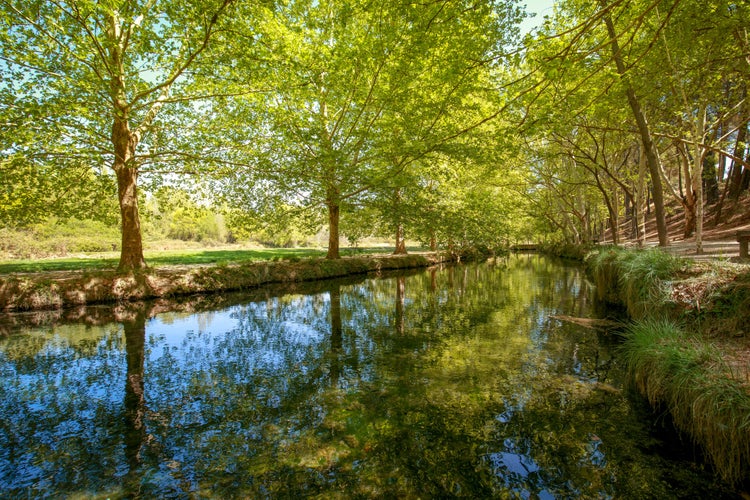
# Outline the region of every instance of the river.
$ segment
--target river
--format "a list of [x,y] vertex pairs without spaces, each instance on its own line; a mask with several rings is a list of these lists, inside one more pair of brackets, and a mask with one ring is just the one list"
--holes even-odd
[[150,498],[312,497],[331,498],[733,498],[717,483],[692,446],[675,438],[665,417],[649,414],[644,403],[628,391],[617,357],[617,332],[589,329],[559,318],[594,316],[590,287],[581,267],[534,255],[518,255],[490,262],[324,282],[164,303],[129,304],[67,312],[65,316],[16,315],[3,317],[0,346],[0,497]]

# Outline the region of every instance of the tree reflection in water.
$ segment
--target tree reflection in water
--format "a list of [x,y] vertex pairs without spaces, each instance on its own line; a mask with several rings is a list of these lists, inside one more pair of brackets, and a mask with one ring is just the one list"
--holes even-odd
[[340,366],[343,343],[342,334],[341,303],[341,285],[336,281],[332,286],[329,292],[330,312],[330,335],[331,339],[330,366],[329,370],[330,378],[330,386],[336,388],[338,386],[341,368]]
[[404,308],[405,304],[405,277],[396,277],[396,290],[395,313],[395,330],[399,335],[403,335],[405,330]]
[[126,371],[124,405],[124,435],[125,455],[128,466],[128,471],[125,481],[129,489],[137,490],[143,450],[146,444],[146,404],[144,392],[144,373],[146,325],[146,316],[145,311],[137,309],[122,320],[124,332],[126,356]]
[[590,315],[587,286],[581,270],[539,257],[520,256],[485,264],[416,271],[401,275],[296,285],[289,293],[267,288],[244,294],[197,298],[173,304],[156,303],[97,310],[79,320],[59,318],[54,325],[30,327],[0,339],[0,491],[6,496],[283,497],[298,496],[385,497],[497,497],[670,498],[679,489],[714,498],[725,493],[699,466],[655,453],[661,443],[620,389],[619,370],[607,336],[555,320],[552,315]]

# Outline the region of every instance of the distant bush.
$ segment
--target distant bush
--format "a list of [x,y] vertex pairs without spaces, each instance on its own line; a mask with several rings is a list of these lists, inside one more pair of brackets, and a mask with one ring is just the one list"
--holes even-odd
[[592,246],[590,245],[566,243],[562,242],[552,242],[539,245],[539,251],[546,254],[573,260],[583,261],[588,252],[592,251]]
[[171,238],[178,239],[185,241],[222,240],[226,240],[226,230],[220,216],[205,209],[198,208],[188,209],[178,208],[168,216],[167,236]]
[[62,221],[52,218],[44,222],[32,225],[27,228],[19,229],[0,228],[0,253],[6,258],[19,258],[24,259],[66,255],[72,253],[101,252],[112,251],[119,248],[120,242],[119,229],[98,221],[71,219]]

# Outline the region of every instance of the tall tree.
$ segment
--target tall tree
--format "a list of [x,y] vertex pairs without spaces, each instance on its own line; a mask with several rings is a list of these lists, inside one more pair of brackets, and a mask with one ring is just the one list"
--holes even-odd
[[252,149],[249,168],[233,170],[227,183],[233,200],[246,199],[246,206],[273,208],[282,201],[304,208],[323,208],[327,215],[329,234],[327,258],[339,258],[339,232],[341,211],[358,204],[366,193],[383,186],[427,154],[450,140],[498,115],[498,110],[478,109],[473,96],[498,94],[489,83],[487,68],[498,63],[503,54],[503,45],[521,15],[519,9],[507,1],[415,3],[400,1],[333,1],[301,0],[283,4],[269,14],[258,39],[269,48],[265,61],[268,70],[264,81],[254,84],[269,91],[234,101],[234,123],[249,122],[247,138],[238,137],[234,147]]
[[628,103],[634,116],[640,136],[651,179],[651,183],[658,237],[660,246],[667,246],[669,242],[668,238],[665,213],[663,190],[661,179],[661,168],[659,155],[649,123],[640,101],[632,84],[629,80],[628,69],[626,65],[619,38],[622,34],[617,32],[607,0],[599,0],[602,11],[602,17],[607,29],[607,33],[609,37],[609,45],[618,75],[623,79],[623,84]]
[[16,122],[14,126],[31,134],[24,141],[8,145],[2,154],[35,154],[48,168],[64,170],[70,158],[75,158],[99,176],[105,163],[115,173],[120,211],[122,240],[119,270],[130,271],[145,268],[137,195],[139,175],[144,162],[156,145],[147,140],[165,104],[192,98],[181,90],[180,79],[201,56],[233,0],[127,0],[108,2],[89,0],[1,0],[0,5],[0,42],[3,109],[29,110],[35,118],[35,123]]
[[703,224],[705,199],[704,186],[709,180],[715,182],[715,172],[706,177],[708,158],[717,151],[728,155],[728,137],[735,135],[744,110],[742,86],[737,83],[737,72],[744,64],[742,58],[732,54],[736,50],[733,37],[726,37],[726,31],[734,31],[730,26],[738,21],[736,12],[722,0],[705,5],[681,4],[666,13],[654,7],[652,15],[655,26],[660,27],[650,37],[658,40],[657,47],[644,57],[638,69],[642,87],[649,86],[660,90],[650,93],[650,108],[660,112],[662,119],[658,126],[659,133],[672,139],[678,158],[680,178],[685,180],[679,196],[665,175],[665,183],[685,209],[685,237],[695,235],[697,253],[702,253]]

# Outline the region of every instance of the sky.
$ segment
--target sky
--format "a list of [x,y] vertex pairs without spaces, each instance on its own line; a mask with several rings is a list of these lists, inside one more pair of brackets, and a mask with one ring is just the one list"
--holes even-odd
[[538,27],[542,22],[545,15],[552,15],[553,11],[552,6],[555,0],[521,0],[521,3],[525,3],[527,12],[537,14],[535,17],[527,19],[521,24],[521,30],[524,34],[534,28]]

